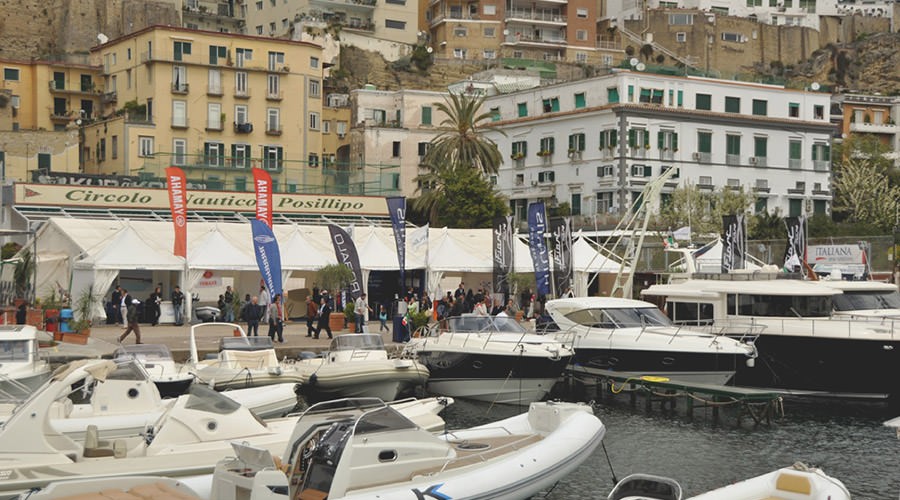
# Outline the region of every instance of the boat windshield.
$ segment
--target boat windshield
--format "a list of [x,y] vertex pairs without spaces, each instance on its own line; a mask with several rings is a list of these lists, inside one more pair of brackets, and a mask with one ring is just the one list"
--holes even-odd
[[135,344],[137,345],[120,346],[114,352],[113,359],[131,358],[146,362],[169,361],[173,359],[170,350],[166,345],[160,344]]
[[0,342],[0,362],[13,362],[28,361],[30,358],[30,340],[5,340]]
[[497,316],[499,317],[468,315],[450,318],[449,317],[448,322],[450,331],[454,333],[514,333],[521,334],[526,332],[512,317]]
[[256,336],[252,337],[221,337],[219,346],[220,350],[230,350],[251,351],[271,349],[274,349],[273,340],[269,337],[261,337]]
[[843,294],[836,295],[832,297],[833,306],[836,311],[855,311],[885,309],[900,309],[900,294],[896,291],[891,292],[875,291],[849,291],[845,290]]
[[121,363],[121,357],[117,362],[117,368],[106,377],[110,380],[124,380],[139,381],[148,379],[145,373],[134,361],[130,360]]
[[190,386],[188,399],[184,408],[223,415],[231,414],[240,408],[240,405],[231,399],[203,385],[194,384]]
[[392,407],[386,406],[370,411],[362,415],[357,421],[355,429],[355,434],[370,434],[374,433],[416,428],[416,425]]
[[736,314],[740,316],[779,317],[799,318],[820,317],[827,317],[831,315],[833,295],[772,295],[728,294],[728,314]]
[[671,326],[670,320],[657,307],[633,307],[631,308],[596,308],[584,309],[567,313],[566,317],[572,321],[581,325],[590,327],[611,329],[650,326]]
[[336,336],[332,341],[329,349],[333,351],[358,350],[383,350],[385,349],[383,340],[381,336],[376,334],[347,334]]

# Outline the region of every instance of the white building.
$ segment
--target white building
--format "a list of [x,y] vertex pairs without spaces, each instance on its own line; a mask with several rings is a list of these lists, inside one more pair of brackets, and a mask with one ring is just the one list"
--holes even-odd
[[663,197],[680,185],[692,184],[708,190],[741,186],[758,194],[757,211],[780,209],[782,214],[827,213],[832,197],[830,186],[830,144],[833,128],[829,120],[829,94],[785,89],[778,86],[702,78],[668,76],[628,71],[622,71],[599,77],[488,97],[484,105],[495,113],[497,125],[506,135],[492,135],[505,158],[496,180],[497,189],[509,197],[515,216],[522,221],[529,201],[570,202],[574,215],[596,213],[622,213],[632,204],[649,179],[672,167],[678,169],[677,179],[666,187]]

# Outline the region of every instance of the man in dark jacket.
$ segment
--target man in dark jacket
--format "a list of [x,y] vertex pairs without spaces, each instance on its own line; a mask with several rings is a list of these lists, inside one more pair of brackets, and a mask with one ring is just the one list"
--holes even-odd
[[248,326],[248,336],[258,336],[258,330],[260,322],[263,317],[265,312],[264,307],[259,305],[257,296],[253,296],[250,301],[245,307],[242,313],[243,316],[247,322]]
[[175,286],[173,293],[172,291],[171,299],[173,307],[175,325],[179,326],[183,325],[183,309],[184,295],[179,286]]
[[320,306],[318,310],[318,323],[314,338],[318,340],[322,329],[326,330],[329,339],[333,338],[332,330],[329,323],[330,315],[332,311],[327,298],[323,296],[320,300]]

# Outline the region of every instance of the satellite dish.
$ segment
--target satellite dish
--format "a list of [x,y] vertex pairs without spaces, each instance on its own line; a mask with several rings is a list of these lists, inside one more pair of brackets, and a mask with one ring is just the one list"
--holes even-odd
[[818,82],[813,82],[810,86],[810,87],[813,91],[817,91],[820,90],[821,86]]
[[431,54],[433,52],[433,48],[429,46],[429,48],[428,46],[426,50],[427,52],[427,53]]
[[634,58],[631,58],[629,62],[632,67],[634,67],[638,65],[639,64],[639,60],[638,59],[633,57]]
[[100,32],[97,36],[97,38],[99,42],[101,45],[107,43],[109,39],[108,38],[105,34],[101,33]]
[[644,63],[640,63],[636,65],[635,69],[638,71],[643,71],[647,68],[646,67]]

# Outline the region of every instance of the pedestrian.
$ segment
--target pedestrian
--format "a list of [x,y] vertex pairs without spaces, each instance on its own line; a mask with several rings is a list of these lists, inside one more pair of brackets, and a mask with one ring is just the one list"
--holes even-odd
[[127,305],[128,301],[131,297],[129,296],[128,292],[125,288],[121,288],[121,300],[119,306],[120,309],[119,316],[121,319],[121,328],[127,328]]
[[245,306],[242,312],[242,314],[248,326],[248,335],[258,336],[259,324],[264,315],[262,306],[258,305],[258,296],[253,296]]
[[364,333],[364,326],[367,320],[368,313],[372,311],[366,300],[366,294],[363,293],[356,299],[355,304],[354,311],[356,323],[356,333]]
[[314,305],[318,305],[320,302],[321,297],[320,290],[317,285],[314,281],[312,291],[312,301]]
[[380,322],[380,326],[379,333],[383,331],[390,331],[386,323],[388,318],[387,311],[384,305],[381,305],[379,311],[378,317]]
[[121,315],[122,289],[117,283],[111,297],[111,302],[114,313],[113,318],[113,322],[117,324],[123,324],[124,319]]
[[183,320],[183,309],[184,295],[179,286],[175,286],[171,296],[171,300],[173,305],[174,317],[174,324],[177,326],[182,326],[184,321]]
[[277,334],[277,341],[280,343],[284,343],[283,336],[283,309],[281,301],[281,294],[275,294],[272,302],[268,307],[269,315],[269,330],[268,335],[274,342]]
[[488,314],[486,306],[482,297],[480,301],[476,302],[473,309],[474,314],[478,316],[487,316]]
[[129,296],[126,296],[128,300],[126,319],[128,323],[128,326],[124,333],[118,338],[118,342],[122,343],[127,336],[132,332],[135,334],[136,344],[142,344],[141,338],[141,334],[138,320],[137,307],[140,303],[137,299],[133,299]]
[[15,314],[16,324],[18,325],[22,325],[26,324],[27,318],[27,302],[23,302],[18,306]]
[[326,330],[329,339],[333,339],[333,336],[329,321],[330,314],[332,310],[329,305],[327,297],[320,297],[320,305],[317,316],[318,318],[318,323],[314,338],[319,339],[322,328]]
[[309,295],[306,298],[306,313],[307,333],[306,337],[312,337],[315,332],[314,322],[318,313],[318,308],[316,304]]
[[232,289],[231,285],[228,285],[224,294],[224,298],[225,308],[223,317],[225,322],[234,322],[234,293]]
[[160,305],[162,301],[162,294],[161,287],[157,286],[154,291],[150,296],[148,302],[147,307],[149,307],[149,319],[151,323],[151,326],[155,326],[159,324],[160,310]]
[[219,319],[220,321],[224,319],[225,315],[225,311],[224,294],[220,294],[217,303],[217,307],[219,310]]

